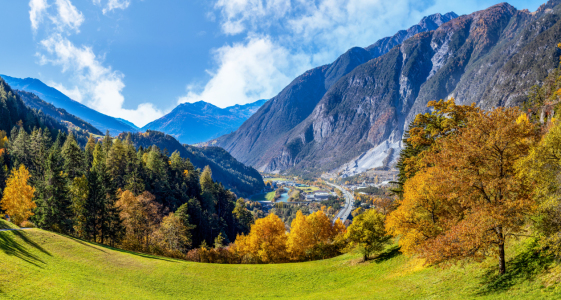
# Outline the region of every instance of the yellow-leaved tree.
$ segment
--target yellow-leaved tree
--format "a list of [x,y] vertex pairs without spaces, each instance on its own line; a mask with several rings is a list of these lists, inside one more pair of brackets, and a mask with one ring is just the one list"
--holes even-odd
[[33,199],[35,188],[31,187],[28,183],[30,176],[30,174],[23,164],[17,169],[13,169],[6,183],[6,187],[4,190],[2,199],[0,203],[3,210],[10,216],[13,223],[20,225],[24,221],[26,221],[30,216],[34,216],[32,210],[37,207]]
[[365,262],[370,256],[370,255],[376,252],[382,251],[391,238],[391,236],[387,235],[384,226],[385,216],[377,211],[376,209],[369,209],[353,218],[353,222],[347,229],[345,236],[348,239],[350,247],[355,247],[359,249],[363,255]]
[[304,216],[301,211],[297,212],[296,218],[292,221],[290,233],[287,242],[287,250],[290,255],[290,259],[297,261],[309,259],[318,259],[327,257],[332,255],[331,247],[336,237],[345,232],[345,227],[339,219],[333,224],[322,209],[307,216]]
[[286,246],[287,236],[284,222],[275,214],[271,213],[267,217],[257,220],[251,227],[249,235],[238,235],[233,250],[241,257],[243,262],[276,263],[283,262],[288,259],[287,247]]

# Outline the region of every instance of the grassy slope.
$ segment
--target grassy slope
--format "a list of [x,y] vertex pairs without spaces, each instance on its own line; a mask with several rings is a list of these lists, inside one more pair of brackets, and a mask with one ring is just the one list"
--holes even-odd
[[485,271],[495,267],[494,261],[478,265],[473,264],[444,270],[437,268],[423,268],[418,261],[399,255],[396,248],[391,248],[377,261],[359,263],[356,255],[346,255],[327,260],[314,262],[272,265],[225,265],[193,263],[114,250],[37,229],[0,233],[0,298],[17,299],[185,299],[193,298],[212,299],[233,298],[237,299],[258,298],[353,299],[462,299],[471,298],[494,299],[561,299],[561,272],[558,264],[548,271],[543,271],[544,263],[534,258],[520,255],[509,265],[513,270],[516,265],[521,268],[503,281],[495,281],[493,276],[486,276]]
[[19,228],[19,227],[11,223],[4,219],[0,218],[0,229],[15,229]]

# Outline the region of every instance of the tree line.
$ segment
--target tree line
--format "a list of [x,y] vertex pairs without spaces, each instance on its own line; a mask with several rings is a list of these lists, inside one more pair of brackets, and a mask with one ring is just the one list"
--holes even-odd
[[27,220],[37,227],[81,238],[90,241],[142,252],[168,254],[176,257],[203,243],[212,243],[220,234],[226,243],[234,240],[237,234],[248,232],[250,224],[253,220],[252,213],[247,209],[243,200],[237,201],[236,195],[212,179],[212,171],[207,166],[204,170],[196,169],[188,159],[181,158],[177,151],[170,155],[155,146],[147,148],[135,148],[129,138],[116,139],[107,134],[99,141],[91,135],[83,149],[79,146],[74,135],[59,131],[55,139],[51,138],[51,131],[37,128],[29,132],[23,127],[14,127],[8,135],[0,130],[0,193],[2,197],[2,209],[19,225]]

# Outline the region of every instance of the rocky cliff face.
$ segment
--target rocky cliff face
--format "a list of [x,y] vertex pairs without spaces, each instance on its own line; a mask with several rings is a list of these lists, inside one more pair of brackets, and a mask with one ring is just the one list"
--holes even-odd
[[[548,72],[558,65],[559,51],[556,46],[561,39],[561,0],[549,1],[534,13],[524,10],[520,11],[505,3],[445,22],[432,31],[419,32],[392,47],[391,39],[383,40],[364,50],[374,53],[393,47],[388,51],[354,68],[329,87],[308,116],[287,132],[270,141],[268,147],[251,161],[245,160],[253,153],[246,150],[241,159],[263,171],[272,172],[287,171],[299,174],[310,172],[316,175],[326,171],[335,171],[351,174],[395,161],[404,131],[417,114],[427,111],[426,105],[428,101],[455,97],[459,104],[475,104],[484,108],[519,105],[525,98],[529,88],[544,78]],[[228,150],[240,151],[231,153],[236,157],[242,151],[234,143],[223,145]],[[242,131],[235,134],[243,137],[247,133]],[[407,36],[402,32],[393,37]]]
[[[334,62],[308,71],[298,77],[275,97],[266,103],[235,132],[221,137],[214,141],[213,144],[223,147],[239,160],[263,170],[285,169],[299,149],[298,143],[291,145],[285,150],[283,146],[286,142],[287,134],[307,118],[308,118],[319,102],[329,89],[339,80],[357,67],[369,61],[386,53],[396,45],[418,33],[433,30],[442,24],[458,16],[452,12],[444,15],[436,14],[425,18],[418,24],[407,30],[400,31],[392,37],[385,38],[366,48],[356,47],[349,50]],[[279,158],[275,152],[281,148],[284,154]],[[287,160],[282,160],[284,156]]]

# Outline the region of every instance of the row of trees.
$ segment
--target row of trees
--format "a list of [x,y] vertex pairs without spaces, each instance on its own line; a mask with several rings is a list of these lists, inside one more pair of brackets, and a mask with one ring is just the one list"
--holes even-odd
[[204,245],[200,248],[191,250],[186,257],[189,260],[200,262],[223,263],[276,263],[305,261],[329,258],[356,248],[360,249],[366,261],[374,252],[383,250],[391,237],[386,234],[384,228],[385,216],[374,210],[369,210],[356,217],[352,225],[347,228],[338,218],[334,223],[329,219],[324,210],[320,210],[306,216],[301,211],[297,212],[296,218],[292,222],[288,233],[285,224],[274,212],[258,220],[251,226],[251,231],[246,235],[238,235],[235,242],[225,247],[221,239],[216,239],[214,249]]
[[253,220],[253,215],[246,207],[244,201],[237,201],[235,195],[213,180],[211,170],[207,167],[202,171],[195,169],[188,159],[183,159],[177,151],[170,155],[154,146],[136,149],[129,139],[122,140],[113,138],[108,134],[100,140],[90,137],[84,149],[80,148],[73,135],[60,132],[55,140],[51,138],[49,130],[36,129],[29,133],[22,127],[11,130],[9,140],[4,131],[0,133],[0,192],[2,196],[2,209],[18,224],[29,218],[38,227],[97,242],[142,252],[184,254],[192,247],[197,247],[204,242],[211,243],[219,234],[228,242],[233,241],[237,234],[249,232],[249,227]]

